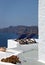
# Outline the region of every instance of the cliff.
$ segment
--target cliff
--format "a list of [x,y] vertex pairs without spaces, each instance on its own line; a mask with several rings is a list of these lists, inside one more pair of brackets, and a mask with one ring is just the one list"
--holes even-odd
[[16,33],[20,35],[23,34],[29,34],[29,35],[33,33],[38,35],[38,26],[8,26],[10,27],[0,29],[0,33]]

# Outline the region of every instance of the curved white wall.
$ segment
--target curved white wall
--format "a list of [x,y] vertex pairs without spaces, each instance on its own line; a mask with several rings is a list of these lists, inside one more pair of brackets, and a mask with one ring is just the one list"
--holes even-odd
[[39,13],[39,17],[38,15],[39,19],[39,61],[43,62],[44,64],[45,62],[45,0],[39,0],[39,11],[38,9]]

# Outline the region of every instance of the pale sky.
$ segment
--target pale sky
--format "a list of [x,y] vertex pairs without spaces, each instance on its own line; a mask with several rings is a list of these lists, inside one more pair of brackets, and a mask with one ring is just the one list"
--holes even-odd
[[0,28],[11,26],[24,25],[29,26],[33,25],[31,26],[38,25],[38,0],[0,0]]

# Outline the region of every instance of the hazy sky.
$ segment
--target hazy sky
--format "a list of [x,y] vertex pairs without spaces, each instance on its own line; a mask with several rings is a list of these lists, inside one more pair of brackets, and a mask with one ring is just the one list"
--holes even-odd
[[38,0],[0,0],[0,28],[3,27],[13,26],[22,25],[28,25],[26,26],[34,25],[38,25]]

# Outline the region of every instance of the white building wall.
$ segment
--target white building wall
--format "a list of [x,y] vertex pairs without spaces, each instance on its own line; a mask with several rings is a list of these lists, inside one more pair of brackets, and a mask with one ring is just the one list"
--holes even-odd
[[19,42],[14,41],[16,40],[10,39],[7,41],[7,48],[16,48],[19,43]]
[[39,27],[39,61],[40,61],[45,63],[45,0],[39,0],[39,6],[37,7],[39,7],[38,11],[38,15]]

